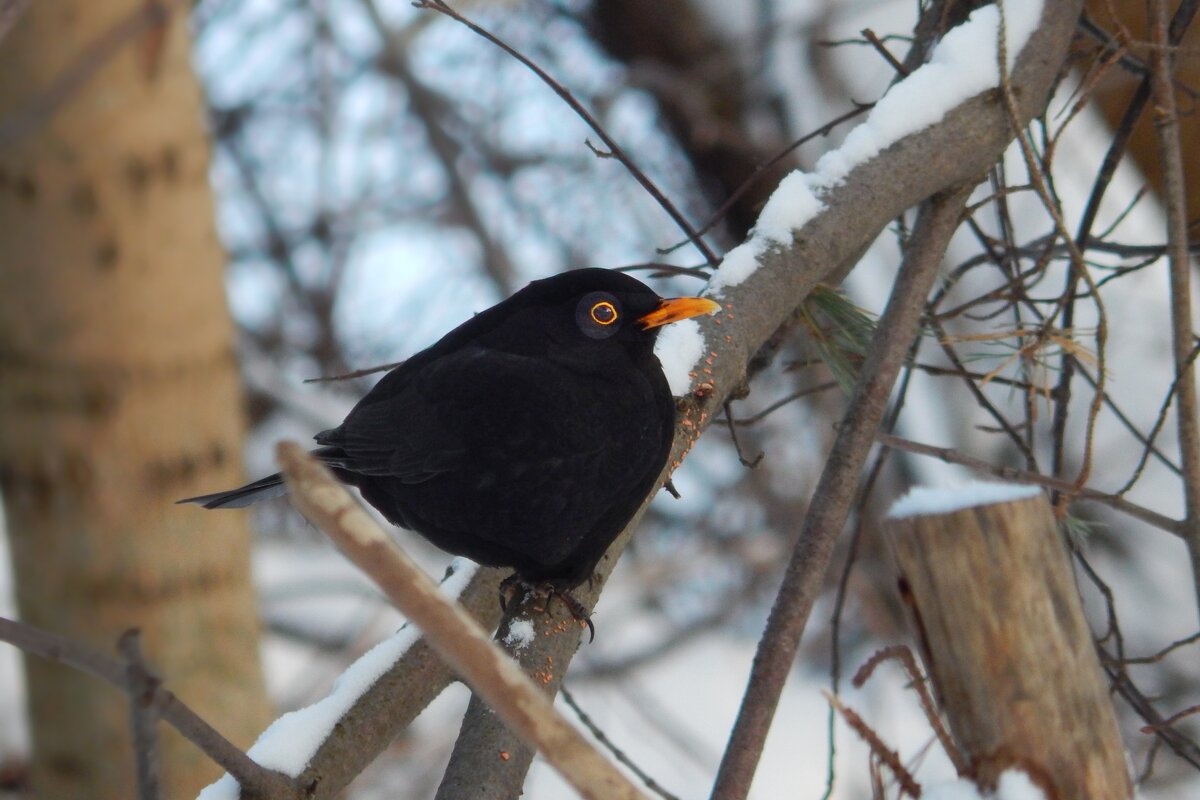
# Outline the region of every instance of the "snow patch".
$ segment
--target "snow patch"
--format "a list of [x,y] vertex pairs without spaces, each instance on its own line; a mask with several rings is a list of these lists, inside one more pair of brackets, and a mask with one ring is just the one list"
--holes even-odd
[[[393,636],[379,643],[349,666],[334,682],[329,694],[314,704],[282,715],[267,727],[247,753],[259,765],[294,777],[299,775],[338,722],[367,690],[400,659],[420,637],[420,632],[414,625],[407,625]],[[457,597],[478,568],[471,562],[460,558],[451,562],[441,591]],[[240,786],[233,777],[227,774],[202,790],[197,800],[239,800]]]
[[[947,113],[969,99],[999,85],[999,39],[1001,31],[1001,8],[992,4],[973,11],[967,21],[946,33],[927,62],[890,88],[861,123],[851,130],[840,147],[822,155],[811,173],[796,170],[783,179],[762,210],[749,239],[726,255],[709,284],[708,293],[717,297],[725,287],[739,285],[758,268],[758,259],[769,244],[790,245],[793,231],[803,226],[825,207],[820,195],[841,183],[850,172],[901,139],[940,122]],[[1041,19],[1043,0],[1003,3],[1006,65],[1009,71]]]
[[690,389],[692,379],[689,373],[693,372],[706,351],[705,339],[697,320],[687,319],[664,327],[657,338],[655,353],[659,360],[673,395],[679,397],[686,395]]
[[1038,486],[982,481],[973,481],[954,487],[915,487],[894,503],[886,517],[892,519],[949,513],[969,508],[1031,498],[1042,492]]
[[999,779],[996,792],[983,793],[972,781],[961,779],[924,786],[921,794],[922,800],[1046,800],[1046,796],[1031,780],[1025,772],[1013,768],[1002,773]]
[[514,621],[510,624],[508,633],[503,640],[505,645],[515,651],[523,650],[535,640],[535,628],[529,620],[520,619]]
[[998,782],[997,790],[994,796],[995,800],[1047,800],[1044,792],[1034,784],[1028,774],[1021,770],[1015,769],[1010,769],[1002,773]]

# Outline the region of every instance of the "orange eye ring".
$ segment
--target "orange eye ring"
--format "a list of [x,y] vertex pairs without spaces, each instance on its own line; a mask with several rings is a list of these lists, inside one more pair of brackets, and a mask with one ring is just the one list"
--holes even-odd
[[607,326],[616,322],[619,315],[614,305],[608,301],[602,301],[594,304],[590,309],[589,313],[592,320],[596,323],[603,326]]

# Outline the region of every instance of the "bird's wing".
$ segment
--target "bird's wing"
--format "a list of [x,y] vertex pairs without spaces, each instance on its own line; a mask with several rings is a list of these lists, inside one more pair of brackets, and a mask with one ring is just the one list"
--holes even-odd
[[503,451],[511,447],[513,457],[538,460],[538,443],[506,439],[510,431],[528,431],[531,424],[553,440],[556,434],[551,420],[562,419],[561,410],[549,414],[539,400],[539,389],[562,377],[552,374],[555,367],[547,361],[478,347],[466,347],[423,364],[404,379],[382,382],[353,409],[341,427],[318,435],[318,443],[337,446],[345,453],[340,467],[364,475],[394,477],[406,483],[419,483],[448,472],[475,468],[480,460],[503,458]]

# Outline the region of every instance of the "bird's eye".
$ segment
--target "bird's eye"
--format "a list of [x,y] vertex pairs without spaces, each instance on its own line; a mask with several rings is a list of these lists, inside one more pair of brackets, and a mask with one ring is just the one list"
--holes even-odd
[[579,331],[589,338],[598,339],[606,339],[616,334],[621,328],[622,307],[618,298],[608,292],[592,292],[581,298],[576,307],[575,316]]
[[592,320],[599,325],[606,326],[613,324],[618,319],[618,314],[616,309],[612,303],[608,301],[601,301],[592,305],[589,312]]

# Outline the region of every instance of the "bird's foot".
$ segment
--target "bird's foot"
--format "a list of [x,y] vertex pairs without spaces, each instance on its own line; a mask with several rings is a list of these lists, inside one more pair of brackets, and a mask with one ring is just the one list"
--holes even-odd
[[508,613],[510,605],[518,605],[530,596],[542,596],[546,598],[545,609],[549,614],[551,600],[557,598],[562,602],[575,620],[585,624],[589,632],[589,643],[593,642],[595,637],[595,627],[591,617],[591,612],[568,590],[549,581],[530,583],[515,573],[503,580],[499,588],[499,596],[501,611]]

